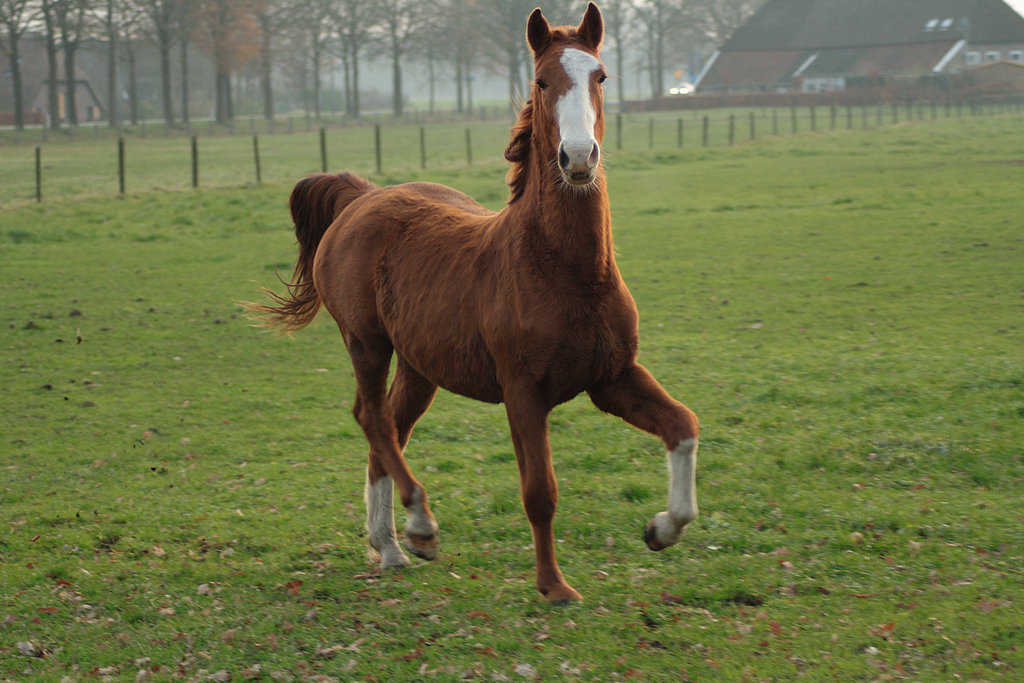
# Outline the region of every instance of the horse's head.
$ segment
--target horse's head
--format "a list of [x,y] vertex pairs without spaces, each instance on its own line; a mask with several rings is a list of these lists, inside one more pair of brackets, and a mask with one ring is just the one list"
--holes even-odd
[[534,55],[536,79],[532,89],[534,140],[539,152],[551,154],[565,183],[575,187],[585,187],[597,180],[600,161],[600,144],[604,134],[603,93],[602,84],[607,76],[599,56],[599,50],[603,35],[603,19],[596,5],[591,2],[579,27],[550,27],[539,8],[533,11],[528,21],[527,38]]

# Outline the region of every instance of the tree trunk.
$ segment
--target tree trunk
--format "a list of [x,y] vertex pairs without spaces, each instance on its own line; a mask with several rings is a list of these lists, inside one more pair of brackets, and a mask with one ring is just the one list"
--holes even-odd
[[222,124],[227,123],[227,101],[229,88],[229,84],[225,83],[224,74],[219,71],[215,74],[215,89],[216,93],[215,100],[215,122]]
[[343,83],[345,98],[345,114],[351,116],[352,114],[351,80],[350,75],[350,64],[347,52],[343,51],[342,63],[344,74],[344,85]]
[[456,90],[457,112],[461,113],[464,109],[463,100],[463,65],[461,57],[457,57],[456,62],[456,74],[455,78],[456,82]]
[[620,77],[616,79],[617,85],[619,107],[618,111],[621,113],[625,111],[625,95],[624,90],[625,86],[624,69],[624,50],[620,40],[616,39],[616,72]]
[[189,43],[183,38],[181,44],[180,62],[181,74],[181,95],[182,121],[187,124],[190,122],[189,82],[189,70],[187,49]]
[[516,104],[517,100],[524,99],[524,93],[522,81],[522,71],[519,56],[518,46],[513,46],[508,51],[509,79],[509,100],[514,112],[518,108]]
[[10,51],[9,55],[12,79],[12,84],[14,91],[14,120],[16,129],[20,131],[24,129],[24,104],[22,82],[22,78],[20,68],[20,53],[18,43],[18,37],[12,33],[10,35]]
[[274,118],[274,111],[272,81],[272,69],[271,34],[268,20],[264,14],[260,15],[262,29],[261,34],[262,39],[260,61],[260,77],[263,100],[263,111],[265,119],[270,120]]
[[173,112],[171,69],[170,40],[161,40],[159,48],[161,68],[162,101],[164,117],[167,124],[173,124],[175,119]]
[[393,112],[395,117],[398,118],[402,116],[404,109],[402,91],[402,81],[401,54],[399,49],[393,43],[392,56],[393,78]]
[[66,109],[68,124],[74,127],[78,125],[77,99],[76,97],[75,54],[77,47],[75,43],[66,41],[64,48],[65,64],[66,90]]
[[53,20],[49,13],[45,14],[46,29],[45,42],[48,65],[47,103],[50,127],[56,129],[60,128],[61,122],[59,99],[59,70],[58,59],[60,52],[56,36],[56,28],[53,24]]
[[108,126],[117,127],[119,120],[117,86],[117,46],[118,30],[114,21],[113,0],[107,0],[106,32],[108,40],[108,49],[107,74],[108,78],[107,113]]
[[128,61],[128,85],[129,113],[131,124],[138,125],[138,92],[136,58],[134,46],[130,46],[127,51]]
[[361,118],[360,104],[359,81],[359,61],[358,50],[354,50],[352,57],[352,113],[355,118]]
[[233,102],[233,98],[231,78],[231,72],[224,73],[226,100],[226,118],[228,122],[234,121]]
[[429,97],[429,114],[433,115],[435,110],[436,88],[436,77],[434,60],[432,51],[427,54]]
[[314,50],[312,67],[313,83],[313,107],[315,118],[319,121],[321,117],[322,84],[321,69],[321,55],[318,50]]

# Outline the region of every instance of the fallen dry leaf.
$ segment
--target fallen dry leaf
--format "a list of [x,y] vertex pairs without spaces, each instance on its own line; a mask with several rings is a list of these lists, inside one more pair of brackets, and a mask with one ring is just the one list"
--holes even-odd
[[514,672],[519,675],[525,677],[532,677],[536,675],[536,671],[534,669],[530,664],[523,663],[515,666],[514,668]]

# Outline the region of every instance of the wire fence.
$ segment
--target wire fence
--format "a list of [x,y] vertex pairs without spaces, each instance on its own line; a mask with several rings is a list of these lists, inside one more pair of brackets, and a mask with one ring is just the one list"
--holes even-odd
[[[314,120],[309,117],[276,121],[252,120],[227,126],[209,122],[185,126],[142,124],[112,129],[102,126],[59,132],[36,129],[20,132],[8,130],[0,134],[0,205],[17,202],[144,191],[291,181],[310,173],[344,168],[386,182],[408,178],[423,170],[456,169],[502,162],[512,120],[510,111],[492,108],[470,119],[418,121],[416,115],[397,121]],[[1024,103],[1019,100],[980,104],[944,102],[886,105],[732,109],[606,115],[605,151],[681,150],[732,146],[759,138],[1023,112]]]

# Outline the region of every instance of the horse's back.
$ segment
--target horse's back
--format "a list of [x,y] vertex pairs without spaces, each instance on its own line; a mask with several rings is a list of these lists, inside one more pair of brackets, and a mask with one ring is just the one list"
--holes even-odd
[[426,201],[433,202],[472,214],[486,217],[495,213],[487,209],[467,195],[450,187],[436,183],[422,182],[416,182],[385,188],[385,190],[405,191]]

